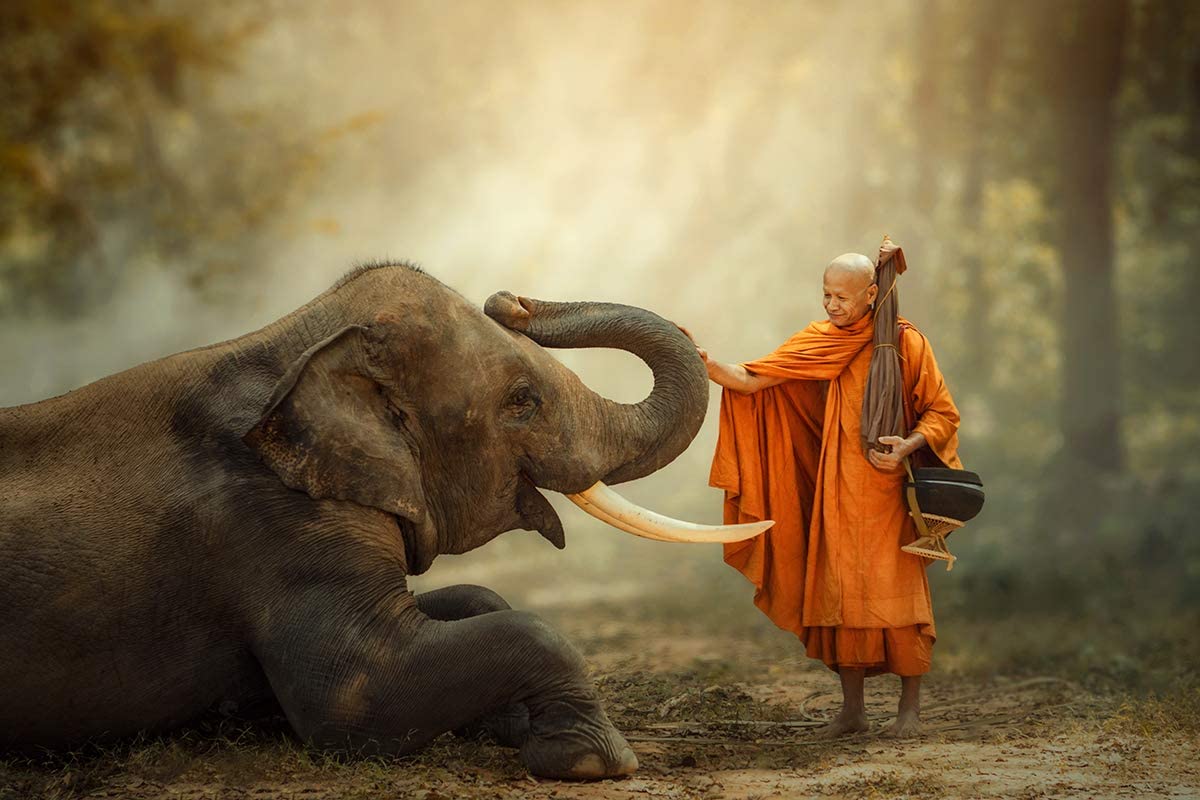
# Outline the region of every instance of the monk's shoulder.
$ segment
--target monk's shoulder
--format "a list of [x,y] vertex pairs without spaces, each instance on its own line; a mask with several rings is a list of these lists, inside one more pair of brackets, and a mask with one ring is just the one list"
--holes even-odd
[[902,320],[900,324],[901,334],[900,344],[903,352],[918,356],[926,352],[931,352],[931,344],[925,335],[915,326],[907,320]]

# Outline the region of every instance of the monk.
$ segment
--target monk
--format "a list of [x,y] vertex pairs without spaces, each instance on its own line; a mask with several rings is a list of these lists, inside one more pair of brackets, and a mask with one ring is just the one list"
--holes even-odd
[[[826,320],[813,322],[762,359],[741,364],[722,363],[697,346],[712,380],[723,387],[719,435],[709,483],[725,491],[724,520],[727,524],[774,518],[776,526],[757,538],[725,546],[724,560],[744,574],[756,587],[754,602],[778,626],[797,635],[811,658],[819,659],[840,676],[844,700],[839,714],[822,732],[829,737],[869,730],[863,694],[865,677],[892,672],[902,679],[897,719],[883,734],[905,738],[919,733],[920,679],[930,668],[935,629],[925,559],[899,550],[917,537],[903,498],[904,458],[922,451],[925,464],[961,468],[957,455],[958,413],[925,336],[901,318],[899,345],[908,436],[881,436],[877,448],[865,452],[860,439],[860,416],[872,352],[873,305],[880,294],[875,267],[865,255],[846,253],[825,268],[823,285]],[[885,238],[879,264],[896,254],[897,246]]]

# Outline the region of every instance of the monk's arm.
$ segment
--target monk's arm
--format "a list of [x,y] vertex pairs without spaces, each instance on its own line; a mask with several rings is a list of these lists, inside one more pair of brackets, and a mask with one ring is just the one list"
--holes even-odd
[[911,401],[917,417],[912,433],[923,437],[923,444],[928,444],[936,453],[949,444],[957,433],[960,419],[958,411],[935,359],[931,348],[926,341],[920,341],[913,350],[920,368],[914,387]]
[[761,389],[784,382],[784,378],[775,377],[755,374],[739,364],[730,364],[717,361],[707,356],[705,362],[709,377],[712,381],[726,388],[745,394],[753,393]]
[[745,394],[750,394],[764,388],[782,383],[787,379],[758,375],[751,372],[741,365],[719,362],[710,355],[707,350],[697,344],[693,335],[688,329],[676,323],[678,329],[691,340],[704,363],[710,379],[723,387]]
[[962,466],[957,456],[959,413],[940,370],[928,341],[916,331],[911,329],[904,332],[902,342],[906,385],[912,387],[909,401],[916,418],[912,433],[922,435],[926,446],[948,467],[957,468]]

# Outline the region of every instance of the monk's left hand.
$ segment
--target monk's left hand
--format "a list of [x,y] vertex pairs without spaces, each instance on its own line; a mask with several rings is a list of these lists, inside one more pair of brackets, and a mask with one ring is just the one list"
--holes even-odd
[[878,439],[880,444],[891,446],[891,452],[887,453],[875,450],[869,451],[868,458],[873,467],[882,472],[891,473],[903,470],[904,459],[909,453],[908,440],[897,436],[883,436]]
[[879,250],[878,264],[884,264],[892,257],[895,252],[900,249],[898,245],[892,241],[889,237],[885,236]]

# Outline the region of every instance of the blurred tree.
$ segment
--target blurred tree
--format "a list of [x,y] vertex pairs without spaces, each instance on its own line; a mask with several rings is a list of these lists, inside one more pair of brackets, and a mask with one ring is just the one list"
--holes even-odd
[[[1191,533],[1200,504],[1200,390],[1200,363],[1194,344],[1200,340],[1200,319],[1193,307],[1200,292],[1200,273],[1194,261],[1200,246],[1200,138],[1196,135],[1200,118],[1200,5],[1171,0],[1134,5],[1127,78],[1120,95],[1119,185],[1121,192],[1117,231],[1121,258],[1119,266],[1125,413],[1130,469],[1134,476],[1122,514],[1109,521],[1110,536],[1133,547],[1138,564],[1161,571],[1164,564],[1186,573],[1193,601],[1200,589],[1200,544]],[[1171,585],[1170,577],[1162,576],[1163,586]]]
[[1051,3],[1025,2],[1016,6],[1026,41],[1018,63],[1025,71],[1024,90],[1034,103],[1010,105],[1006,121],[1010,137],[1020,137],[1025,173],[1031,175],[1048,201],[1048,238],[1056,250],[1062,273],[1062,290],[1034,298],[1032,309],[1055,309],[1060,359],[1057,422],[1060,443],[1055,460],[1043,465],[1052,471],[1039,502],[1039,522],[1058,531],[1057,540],[1063,547],[1074,547],[1096,531],[1123,465],[1120,353],[1116,296],[1116,256],[1115,223],[1117,196],[1114,175],[1118,137],[1117,98],[1126,57],[1129,5],[1127,0],[1069,1]]
[[[1095,570],[1132,562],[1153,551],[1200,576],[1200,547],[1187,543],[1185,519],[1199,510],[1200,462],[1192,454],[1200,440],[1200,364],[1193,345],[1200,337],[1200,317],[1191,308],[1200,292],[1200,272],[1191,266],[1200,241],[1200,149],[1189,135],[1197,107],[1197,65],[1200,61],[1200,6],[1188,2],[1106,3],[1004,3],[1004,18],[988,23],[988,6],[974,3],[951,35],[973,44],[961,85],[947,81],[971,114],[978,114],[986,49],[979,46],[994,34],[1000,37],[987,100],[994,135],[976,159],[971,125],[956,135],[964,149],[962,218],[949,229],[980,244],[983,273],[1004,277],[967,289],[965,301],[945,304],[963,339],[957,369],[948,373],[971,387],[964,399],[987,386],[978,406],[963,409],[971,430],[966,438],[970,463],[991,479],[992,501],[977,530],[995,554],[1014,561],[1032,585],[1049,577],[1020,554],[1037,551],[1078,554],[1084,541],[1092,556],[1077,577],[1082,586],[1098,579]],[[974,344],[985,327],[991,327],[983,348]],[[971,225],[979,199],[982,226]]]
[[227,260],[244,261],[250,248],[247,235],[292,194],[296,183],[316,166],[312,143],[283,135],[278,123],[262,115],[235,112],[214,98],[215,78],[232,70],[241,47],[265,24],[265,6],[222,1],[196,6],[164,0],[98,0],[82,3],[59,0],[9,0],[0,11],[0,81],[6,96],[0,111],[0,310],[72,314],[106,298],[141,265],[172,268],[198,287]]
[[[1121,472],[1124,457],[1120,434],[1120,391],[1118,318],[1116,313],[1113,173],[1117,125],[1115,104],[1123,67],[1129,17],[1128,0],[1106,0],[1099,2],[1078,1],[1049,4],[1047,33],[1055,57],[1044,62],[1051,68],[1046,77],[1054,107],[1059,201],[1056,238],[1064,275],[1064,295],[1061,307],[1063,360],[1061,420],[1064,452],[1071,466],[1080,464],[1103,475]],[[1072,505],[1088,506],[1094,500],[1075,494]]]
[[1200,412],[1195,390],[1200,384],[1200,359],[1195,358],[1191,343],[1200,339],[1200,317],[1190,307],[1200,292],[1200,277],[1193,265],[1200,242],[1200,8],[1193,2],[1163,2],[1137,6],[1127,82],[1122,93],[1119,173],[1122,192],[1121,248],[1135,257],[1127,260],[1120,289],[1124,302],[1122,325],[1127,332],[1123,364],[1131,410],[1138,414],[1155,407],[1167,409],[1175,416]]
[[988,176],[988,144],[993,131],[993,99],[996,74],[1004,38],[1006,16],[1002,0],[982,0],[976,5],[971,38],[971,55],[966,75],[966,145],[960,211],[966,246],[962,249],[960,267],[965,272],[968,302],[965,320],[966,348],[981,366],[975,391],[987,393],[992,386],[990,366],[994,363],[993,336],[991,321],[992,292],[983,253],[988,241],[983,235],[984,191]]

